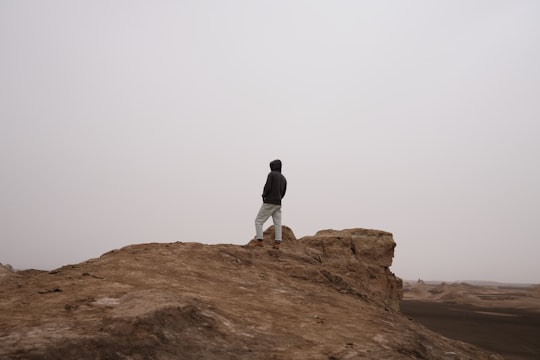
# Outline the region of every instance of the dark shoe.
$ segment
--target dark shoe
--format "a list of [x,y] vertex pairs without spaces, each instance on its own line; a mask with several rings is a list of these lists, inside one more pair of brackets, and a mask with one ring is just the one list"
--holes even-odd
[[262,239],[257,239],[256,242],[255,246],[262,247],[264,246],[263,241]]
[[274,249],[280,250],[279,249],[281,241],[274,241],[274,243],[272,247]]

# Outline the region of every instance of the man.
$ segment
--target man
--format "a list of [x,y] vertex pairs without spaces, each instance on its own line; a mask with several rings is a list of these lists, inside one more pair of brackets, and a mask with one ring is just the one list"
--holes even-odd
[[285,196],[287,185],[286,178],[281,174],[282,162],[278,159],[271,162],[270,163],[271,172],[268,174],[262,195],[263,203],[255,219],[256,237],[256,246],[263,246],[263,225],[271,215],[275,229],[275,239],[273,247],[274,249],[278,249],[282,239],[281,216],[281,199]]

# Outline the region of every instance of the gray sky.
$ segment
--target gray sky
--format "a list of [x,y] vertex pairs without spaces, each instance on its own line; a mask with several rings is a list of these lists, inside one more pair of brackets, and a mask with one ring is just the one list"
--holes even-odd
[[539,241],[540,207],[540,1],[293,1],[131,1],[0,1],[0,262],[19,268],[50,269],[96,257],[109,250],[135,243],[186,241],[244,244],[255,235],[253,223],[271,159],[281,158],[289,185],[283,208],[284,221],[300,238],[322,229],[360,227],[391,231],[398,245],[392,270],[404,279],[462,280],[473,279],[540,283]]

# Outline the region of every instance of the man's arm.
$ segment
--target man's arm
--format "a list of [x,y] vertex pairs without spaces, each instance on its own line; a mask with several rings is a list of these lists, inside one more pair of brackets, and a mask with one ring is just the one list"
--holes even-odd
[[264,187],[262,196],[263,198],[264,199],[268,194],[271,191],[272,187],[272,179],[271,174],[272,173],[268,174],[266,182]]

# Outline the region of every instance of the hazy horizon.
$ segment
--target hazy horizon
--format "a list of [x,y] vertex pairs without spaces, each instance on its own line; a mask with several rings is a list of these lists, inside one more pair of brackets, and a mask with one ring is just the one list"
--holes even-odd
[[538,225],[540,218],[540,1],[393,1],[371,2],[343,1],[142,1],[74,2],[62,0],[26,2],[7,0],[0,5],[0,262],[18,268],[51,269],[97,257],[108,251],[134,243],[186,241],[245,244],[255,235],[253,224],[271,159],[280,158],[290,187],[283,203],[283,221],[299,238],[323,229],[368,228],[392,232],[397,245],[391,270],[400,278],[449,281],[468,279],[520,283],[540,283]]

